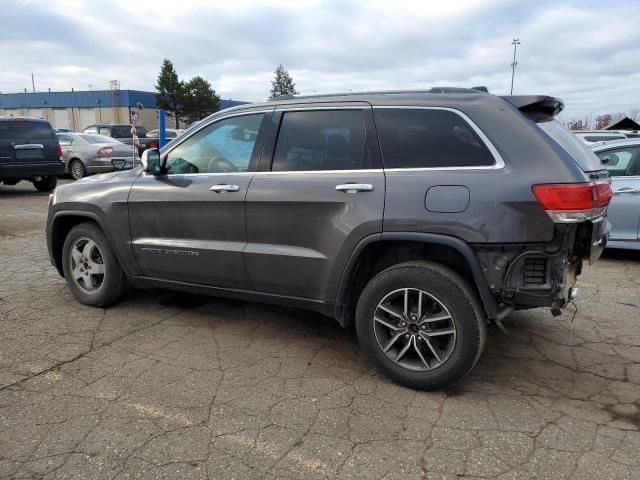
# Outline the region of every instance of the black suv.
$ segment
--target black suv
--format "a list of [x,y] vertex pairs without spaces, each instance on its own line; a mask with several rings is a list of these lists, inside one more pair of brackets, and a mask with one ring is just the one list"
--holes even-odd
[[15,185],[21,180],[31,181],[37,190],[43,192],[51,191],[56,187],[58,175],[62,175],[65,167],[58,139],[51,125],[47,121],[38,119],[18,117],[0,117],[0,182],[9,185]]
[[131,171],[107,174],[61,187],[52,196],[48,218],[48,246],[52,262],[82,304],[105,306],[119,299],[126,281],[141,288],[157,287],[294,306],[319,311],[346,326],[355,323],[361,346],[382,371],[398,382],[416,388],[437,388],[459,379],[472,369],[484,348],[487,321],[499,323],[511,310],[549,306],[555,315],[575,296],[575,283],[585,260],[596,261],[605,245],[608,228],[605,213],[611,194],[610,181],[599,159],[553,118],[564,106],[558,99],[545,96],[496,96],[474,90],[438,89],[422,92],[390,92],[290,98],[238,107],[214,114],[163,149],[145,151],[142,166]]

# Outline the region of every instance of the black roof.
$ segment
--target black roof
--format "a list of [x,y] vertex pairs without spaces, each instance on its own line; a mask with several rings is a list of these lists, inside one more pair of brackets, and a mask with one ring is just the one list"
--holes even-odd
[[625,117],[620,120],[606,127],[605,130],[640,130],[640,124],[629,117]]

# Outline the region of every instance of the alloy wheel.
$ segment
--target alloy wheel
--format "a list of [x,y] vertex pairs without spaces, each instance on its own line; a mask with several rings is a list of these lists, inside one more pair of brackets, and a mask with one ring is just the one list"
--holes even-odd
[[413,288],[405,288],[392,291],[379,302],[374,313],[373,324],[375,336],[380,348],[388,358],[401,367],[414,371],[427,371],[435,369],[447,361],[454,349],[456,337],[456,326],[452,315],[443,303],[434,296],[422,290]]
[[94,241],[86,237],[80,237],[72,244],[69,259],[70,269],[73,280],[80,289],[87,293],[95,293],[100,287],[104,281],[105,267],[102,254]]
[[84,177],[84,168],[81,162],[77,161],[74,161],[71,165],[71,174],[73,178],[77,180],[80,179]]

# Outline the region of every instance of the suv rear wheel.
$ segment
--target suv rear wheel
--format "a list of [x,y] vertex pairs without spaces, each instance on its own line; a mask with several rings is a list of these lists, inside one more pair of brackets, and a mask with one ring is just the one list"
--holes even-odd
[[62,254],[62,263],[65,279],[71,291],[78,301],[86,305],[98,307],[104,307],[116,301],[121,295],[126,281],[125,276],[112,249],[103,233],[94,223],[81,223],[71,229],[64,242]]
[[383,372],[393,380],[408,387],[420,389],[437,389],[457,381],[471,370],[481,355],[486,340],[486,321],[475,294],[466,281],[454,271],[437,263],[423,262],[406,262],[386,269],[369,281],[359,299],[356,312],[356,326],[359,340],[366,353]]
[[33,180],[33,184],[37,191],[42,192],[49,192],[55,189],[57,182],[57,176],[46,176],[38,180]]

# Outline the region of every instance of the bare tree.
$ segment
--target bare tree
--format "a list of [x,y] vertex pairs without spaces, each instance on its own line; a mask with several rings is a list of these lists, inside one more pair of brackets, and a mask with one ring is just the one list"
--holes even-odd
[[604,114],[601,114],[596,117],[596,122],[595,126],[596,130],[601,130],[605,128],[612,123],[612,115],[608,113]]

